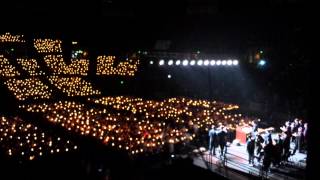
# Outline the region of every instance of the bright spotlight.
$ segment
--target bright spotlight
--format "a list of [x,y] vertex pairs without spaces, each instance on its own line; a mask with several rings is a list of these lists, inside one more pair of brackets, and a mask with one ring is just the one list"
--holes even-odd
[[169,74],[167,76],[168,79],[171,79],[172,76]]
[[204,63],[205,66],[208,66],[209,64],[209,60],[205,60]]
[[258,65],[263,66],[266,64],[266,61],[262,59],[262,61],[261,59],[258,63]]
[[221,60],[218,60],[216,63],[216,65],[220,66],[221,64]]
[[238,60],[233,60],[232,64],[233,62],[233,65],[238,65],[239,64]]
[[226,65],[227,61],[225,60],[223,60],[221,64],[224,65]]
[[202,66],[203,62],[203,60],[198,60],[197,65]]
[[179,60],[177,60],[176,63],[176,65],[180,65],[181,61]]
[[191,66],[195,65],[195,60],[191,60],[190,63]]
[[164,65],[164,60],[160,60],[159,63],[160,66]]
[[215,60],[211,60],[210,63],[211,66],[213,66],[217,63],[216,62]]
[[155,63],[151,60],[149,63],[152,65]]
[[182,66],[187,66],[189,62],[187,61],[189,60],[184,60],[182,64],[184,65]]
[[231,66],[232,64],[232,60],[228,60],[227,63],[228,66]]
[[169,60],[168,63],[169,67],[170,66],[173,64],[173,60]]

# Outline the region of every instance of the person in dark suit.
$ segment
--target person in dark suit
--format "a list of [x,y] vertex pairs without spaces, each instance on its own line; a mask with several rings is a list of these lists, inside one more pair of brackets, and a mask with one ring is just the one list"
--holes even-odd
[[226,127],[222,126],[221,129],[221,130],[218,135],[220,150],[220,156],[223,156],[224,154],[225,149],[227,141],[226,138],[227,133],[226,131]]
[[248,141],[247,144],[247,150],[249,157],[249,164],[250,166],[254,166],[254,156],[255,144],[255,140],[253,136],[250,136]]
[[287,162],[290,155],[290,137],[291,139],[290,133],[286,133],[285,135],[284,133],[283,148],[284,152],[283,153],[283,161]]
[[264,153],[263,166],[263,170],[268,171],[270,167],[272,160],[273,162],[274,156],[274,146],[272,142],[273,141],[269,141],[267,145],[264,148]]
[[277,139],[276,140],[274,157],[274,166],[275,164],[278,168],[280,166],[281,160],[283,149],[283,141],[279,135],[279,138]]

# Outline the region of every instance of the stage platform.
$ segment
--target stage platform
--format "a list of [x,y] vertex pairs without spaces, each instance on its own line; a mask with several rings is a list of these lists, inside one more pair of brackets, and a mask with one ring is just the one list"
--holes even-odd
[[263,178],[270,179],[283,179],[292,180],[305,179],[306,158],[306,154],[298,153],[290,157],[288,163],[279,167],[273,167],[272,164],[269,172],[262,171],[262,162],[258,163],[255,158],[255,166],[250,166],[248,162],[248,155],[246,151],[246,145],[242,144],[238,145],[232,144],[227,148],[227,152],[225,157],[220,157],[218,149],[216,156],[210,155],[207,151],[196,153],[193,159],[193,164],[200,167],[211,170],[219,174],[224,176],[229,179],[235,179],[239,180],[246,179],[259,179]]

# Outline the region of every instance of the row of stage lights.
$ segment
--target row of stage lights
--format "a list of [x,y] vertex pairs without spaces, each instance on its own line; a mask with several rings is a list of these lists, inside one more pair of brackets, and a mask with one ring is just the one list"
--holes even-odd
[[[162,59],[160,59],[158,63],[160,67],[161,66],[167,65],[170,66],[174,65],[179,66],[179,65],[186,66],[196,66],[194,65],[201,66],[238,66],[239,62],[238,60],[201,60],[202,59],[195,61],[197,60],[174,60],[170,60],[166,61]],[[152,61],[150,61],[151,66],[153,64],[155,63]]]

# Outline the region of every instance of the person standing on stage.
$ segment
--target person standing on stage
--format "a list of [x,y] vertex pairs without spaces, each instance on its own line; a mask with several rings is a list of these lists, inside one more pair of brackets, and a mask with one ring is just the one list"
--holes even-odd
[[247,142],[251,139],[249,138],[252,137],[256,138],[256,136],[258,133],[258,126],[255,120],[253,121],[249,124],[251,126],[251,130],[250,133],[247,134],[246,140]]
[[274,152],[275,150],[274,157],[274,165],[278,167],[280,166],[282,157],[283,149],[283,140],[281,139],[281,135],[278,135],[278,139],[276,139],[276,143],[274,147]]
[[299,127],[299,119],[297,118],[295,118],[293,124],[293,129],[292,130],[293,132],[297,132]]
[[297,133],[296,131],[293,135],[295,136],[294,143],[295,144],[294,149],[292,155],[294,155],[296,153],[297,149],[300,154],[301,152],[301,147],[303,132],[302,133],[303,128],[301,127],[299,127],[297,131]]
[[249,157],[249,164],[250,166],[254,166],[254,156],[255,144],[255,140],[253,136],[250,136],[248,141],[247,144],[247,150]]
[[222,126],[221,125],[221,130],[218,135],[219,140],[220,152],[220,156],[224,156],[224,153],[226,145],[227,140],[226,139],[227,132],[226,127]]
[[307,133],[308,129],[308,123],[304,123],[302,134],[303,138],[303,148],[306,153],[307,147],[307,135],[308,131]]
[[267,145],[264,148],[264,153],[263,166],[263,170],[268,171],[269,171],[270,166],[272,161],[274,157],[273,158],[274,152],[274,146],[272,142],[273,141],[269,141]]
[[258,134],[256,137],[256,146],[257,148],[256,153],[258,162],[260,162],[260,161],[262,158],[262,154],[261,150],[262,152],[264,141],[265,143],[263,136],[262,138],[261,134]]
[[211,155],[215,155],[215,150],[217,142],[217,130],[215,126],[213,124],[211,128],[209,131],[209,154]]
[[287,162],[290,155],[290,140],[291,136],[290,135],[289,137],[290,133],[286,133],[284,134],[283,147],[283,151],[284,149],[283,156],[283,161]]
[[271,141],[272,143],[272,138],[271,131],[269,130],[267,130],[264,136],[265,145],[266,144],[270,143],[268,142]]

